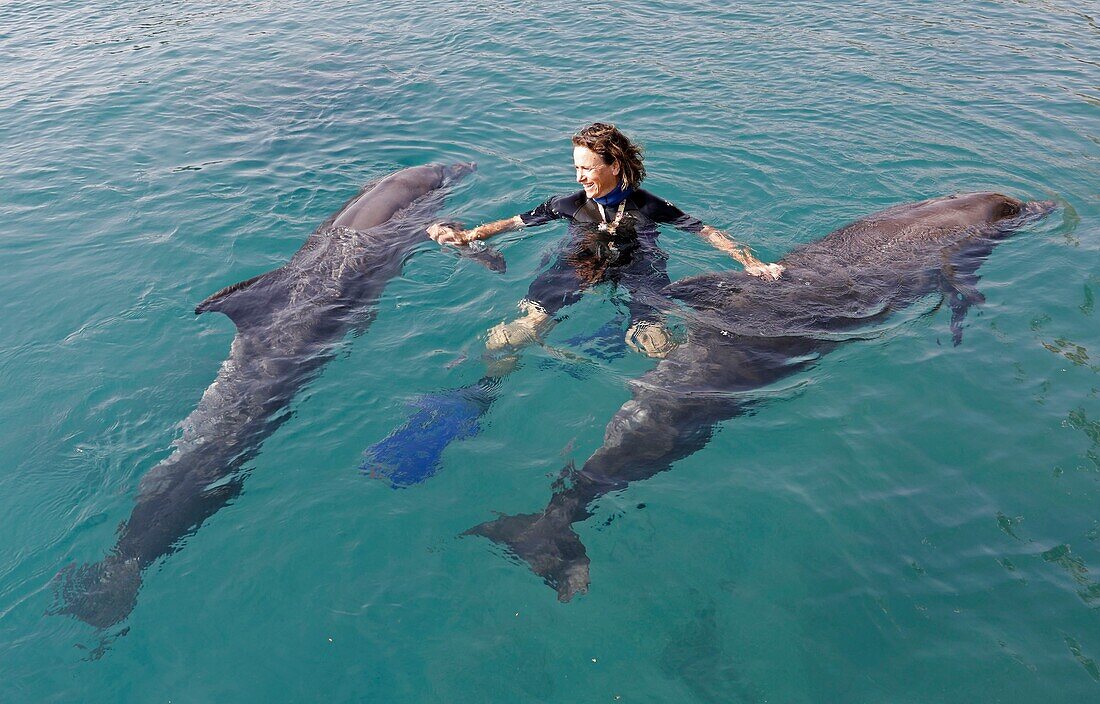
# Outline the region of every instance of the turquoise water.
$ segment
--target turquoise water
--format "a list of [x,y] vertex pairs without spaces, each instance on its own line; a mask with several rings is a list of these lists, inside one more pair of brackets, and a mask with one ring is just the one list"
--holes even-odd
[[[1070,2],[881,3],[540,3],[536,8],[501,2],[347,4],[311,3],[5,3],[0,31],[0,155],[3,165],[0,312],[0,701],[7,702],[498,702],[1093,702],[1100,692],[1100,347],[1095,304],[1100,287],[1100,16]],[[415,396],[476,380],[483,329],[511,315],[560,227],[501,238],[510,269],[502,277],[425,245],[387,289],[369,332],[349,340],[254,461],[242,495],[150,572],[122,637],[53,615],[52,576],[66,564],[100,559],[131,508],[139,478],[162,457],[227,353],[233,327],[226,318],[191,315],[194,304],[221,287],[281,265],[312,229],[367,181],[409,164],[476,159],[481,169],[452,192],[447,212],[470,223],[512,215],[573,186],[568,135],[592,119],[612,119],[647,146],[650,189],[755,247],[766,260],[884,206],[964,189],[1057,200],[1060,211],[997,249],[981,270],[987,303],[970,315],[962,346],[950,346],[949,311],[930,300],[871,340],[850,344],[761,396],[756,413],[727,422],[708,447],[654,478],[607,498],[580,531],[592,561],[592,591],[568,604],[486,542],[455,536],[492,515],[540,509],[561,466],[598,448],[605,423],[630,394],[625,383],[653,365],[639,355],[577,363],[535,348],[505,384],[478,437],[452,445],[436,478],[402,492],[358,475],[360,453],[403,421]],[[662,236],[674,278],[730,266],[724,254],[673,230]],[[549,337],[552,345],[596,329],[617,314],[608,291],[593,291]]]

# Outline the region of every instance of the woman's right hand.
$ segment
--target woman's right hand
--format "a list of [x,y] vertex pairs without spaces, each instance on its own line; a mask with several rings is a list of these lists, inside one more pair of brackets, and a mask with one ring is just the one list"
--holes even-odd
[[432,240],[442,245],[451,245],[462,246],[466,245],[474,238],[471,231],[458,229],[456,226],[440,223],[431,224],[427,229],[427,233]]
[[775,281],[779,279],[785,269],[782,265],[774,263],[764,263],[757,260],[744,266],[744,271],[748,274],[760,277],[769,281]]

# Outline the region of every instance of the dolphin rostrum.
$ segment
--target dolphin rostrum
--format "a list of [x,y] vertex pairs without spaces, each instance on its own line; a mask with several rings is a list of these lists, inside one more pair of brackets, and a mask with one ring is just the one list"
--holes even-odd
[[[56,612],[69,613],[94,626],[105,629],[127,617],[134,607],[143,572],[158,558],[174,551],[182,540],[239,493],[244,477],[241,467],[257,453],[263,440],[291,415],[287,407],[298,390],[315,378],[349,330],[363,330],[372,319],[374,305],[387,282],[399,273],[404,260],[416,245],[428,239],[425,229],[443,202],[444,187],[474,170],[473,163],[448,166],[429,165],[404,169],[368,185],[315,231],[283,267],[223,289],[201,303],[194,312],[219,311],[232,319],[237,329],[228,357],[195,409],[183,423],[183,435],[174,444],[174,452],[142,477],[132,514],[119,528],[117,544],[101,562],[67,569],[55,585],[62,604]],[[494,251],[466,252],[497,271],[503,262]]]
[[786,268],[780,280],[770,283],[737,271],[705,275],[674,282],[663,293],[687,303],[688,340],[632,384],[632,398],[623,405],[606,428],[604,444],[577,470],[568,466],[556,484],[549,505],[540,513],[505,516],[469,529],[465,534],[489,537],[523,561],[566,601],[589,588],[589,558],[572,525],[592,516],[592,503],[603,495],[668,469],[672,463],[705,447],[719,422],[743,413],[748,402],[744,392],[763,387],[809,366],[844,340],[860,336],[860,331],[931,293],[943,292],[952,311],[951,328],[955,345],[961,340],[961,323],[968,307],[984,300],[976,287],[978,266],[997,243],[1020,226],[1053,210],[1052,201],[1026,203],[995,193],[973,193],[896,206],[847,225],[820,240],[798,247],[780,261]]

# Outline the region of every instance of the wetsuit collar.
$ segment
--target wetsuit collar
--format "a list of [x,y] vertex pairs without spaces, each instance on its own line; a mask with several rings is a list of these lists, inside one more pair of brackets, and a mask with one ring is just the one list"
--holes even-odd
[[615,206],[627,198],[632,194],[633,190],[631,186],[620,183],[617,187],[604,196],[595,198],[593,200],[604,207]]

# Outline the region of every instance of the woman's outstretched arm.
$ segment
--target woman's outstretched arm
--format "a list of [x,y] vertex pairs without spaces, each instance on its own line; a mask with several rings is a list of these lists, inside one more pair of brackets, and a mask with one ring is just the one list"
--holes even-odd
[[466,245],[475,240],[483,240],[501,233],[515,230],[524,227],[524,222],[518,214],[517,216],[483,224],[467,230],[452,225],[442,224],[433,224],[427,228],[428,235],[435,241],[440,244]]
[[717,229],[705,224],[698,234],[716,248],[728,254],[742,265],[746,273],[756,276],[760,276],[768,280],[777,280],[785,269],[782,265],[773,263],[765,263],[756,258],[748,247],[740,245]]

